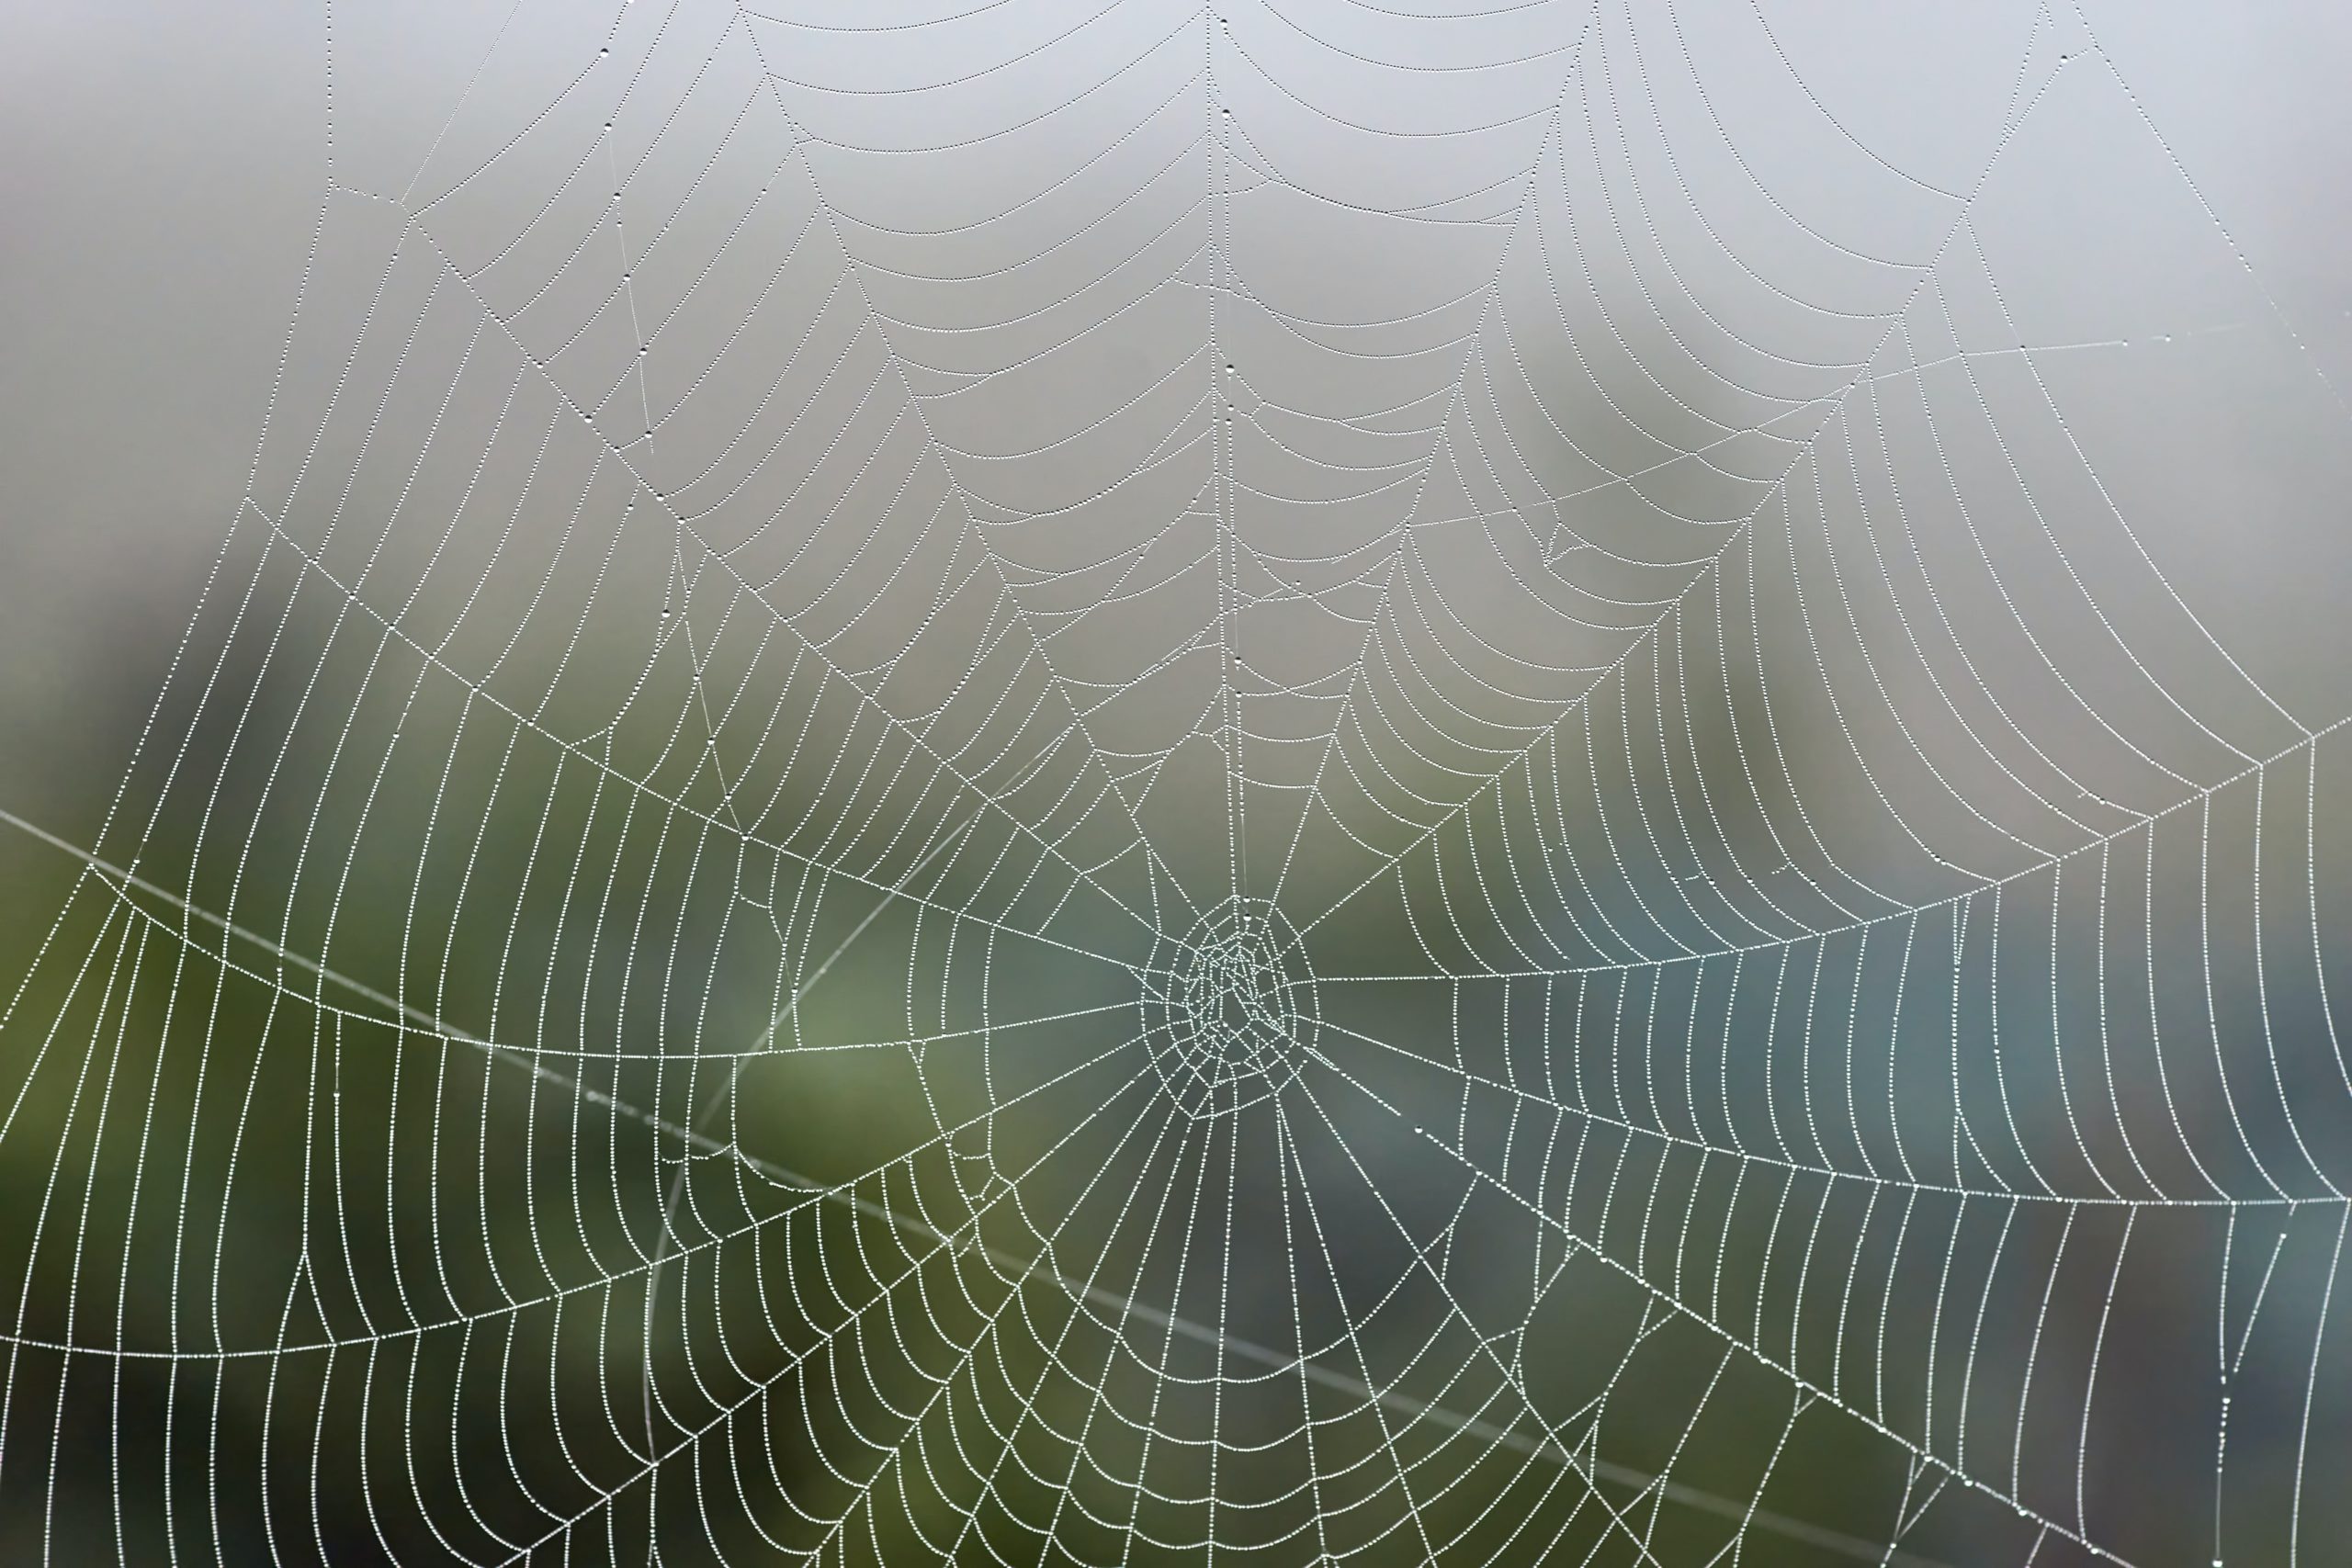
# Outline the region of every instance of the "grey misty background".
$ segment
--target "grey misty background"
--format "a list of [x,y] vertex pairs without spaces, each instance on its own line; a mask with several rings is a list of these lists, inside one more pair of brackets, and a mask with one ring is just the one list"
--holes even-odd
[[[123,853],[101,828],[247,481],[326,175],[322,17],[287,6],[6,7],[0,35],[0,113],[12,153],[0,172],[0,308],[9,313],[0,377],[0,808],[73,844]],[[300,1149],[315,1119],[315,1032],[222,986],[222,1071],[271,1063],[254,1075],[256,1114],[240,1157],[265,1175],[195,1303],[175,1303],[160,1254],[85,1264],[61,1240],[79,1210],[96,1258],[127,1253],[119,1213],[136,1157],[134,1139],[110,1131],[95,1140],[73,1073],[89,1055],[132,1064],[125,1083],[158,1086],[149,1122],[164,1129],[198,1122],[187,1077],[152,1069],[161,1009],[141,1000],[104,1032],[40,948],[62,908],[68,911],[55,951],[78,957],[100,948],[105,908],[76,861],[14,829],[0,833],[0,953],[20,1012],[0,1032],[0,1086],[27,1089],[0,1144],[0,1286],[22,1275],[10,1313],[12,1405],[0,1459],[0,1556],[60,1562],[160,1561],[166,1540],[182,1561],[503,1561],[507,1552],[435,1540],[415,1519],[390,1519],[375,1490],[403,1454],[424,1472],[428,1507],[447,1506],[450,1475],[477,1484],[520,1450],[527,1472],[555,1427],[546,1399],[578,1417],[572,1398],[616,1402],[622,1428],[653,1427],[646,1390],[684,1385],[718,1356],[711,1325],[767,1314],[738,1280],[709,1294],[694,1319],[676,1280],[620,1303],[630,1331],[541,1348],[532,1368],[554,1396],[509,1397],[461,1374],[446,1341],[405,1365],[285,1358],[281,1382],[266,1358],[201,1387],[162,1363],[79,1360],[61,1382],[60,1360],[34,1342],[160,1345],[216,1303],[228,1343],[317,1337],[321,1325],[281,1324],[304,1221]],[[2037,356],[2035,365],[2150,556],[2234,660],[2303,725],[2317,729],[2352,713],[2352,630],[2342,600],[2352,582],[2343,389],[2352,387],[2352,292],[2340,193],[2352,185],[2352,111],[2336,86],[2352,28],[2333,8],[2169,6],[2090,8],[2090,26],[2230,240],[2224,241],[2113,88],[2055,94],[1989,191],[1977,226],[1986,264],[1952,268],[1955,330],[1987,342],[1995,307],[1966,281],[1990,271],[2020,333],[2034,344],[2088,344]],[[2352,1416],[2333,1247],[2343,1205],[2250,1209],[2226,1235],[2222,1213],[2151,1214],[2115,1287],[2126,1306],[2100,1346],[2098,1427],[2081,1447],[2073,1422],[2053,1417],[2016,1458],[2018,1486],[2037,1509],[2074,1523],[2132,1562],[2331,1561],[2352,1550],[2352,1516],[2332,1478],[2352,1468]],[[1916,1558],[1951,1562],[2089,1560],[1958,1483],[1915,1518],[1936,1472],[1913,1488],[1902,1450],[1833,1417],[1808,1416],[1781,1452],[1791,1417],[1785,1383],[1745,1362],[1702,1396],[1724,1342],[1683,1319],[1659,1332],[1656,1357],[1631,1347],[1651,1325],[1638,1290],[1588,1257],[1529,1316],[1516,1353],[1535,1402],[1564,1416],[1629,1358],[1592,1456],[1537,1452],[1543,1473],[1609,1462],[1600,1495],[1631,1506],[1645,1473],[1672,1459],[1680,1490],[1657,1503],[1650,1551],[1663,1562],[1708,1561],[1750,1503],[1788,1523],[1749,1530],[1740,1561],[1803,1562],[1892,1539]],[[2154,927],[2146,933],[2166,1026],[2200,1014],[2206,960],[2233,1069],[2258,1077],[2274,1062],[2309,1166],[2339,1185],[2352,1179],[2352,1129],[2313,976],[2323,973],[2340,1018],[2352,974],[2345,964],[2346,886],[2352,884],[2343,733],[2264,780],[2266,904],[2255,913],[2251,792],[2229,788],[2212,797],[2211,899],[2199,897],[2198,810],[2174,815],[2158,840]],[[1905,166],[1964,185],[1997,118],[2032,12],[1948,17],[1928,9],[1864,17],[1818,8],[1768,8],[1791,59],[1843,125]],[[459,1047],[431,1044],[399,1091],[414,1097],[437,1081],[450,1106],[431,1122],[407,1110],[370,1133],[364,1113],[341,1124],[356,1163],[380,1188],[346,1196],[334,1213],[387,1260],[352,1264],[361,1295],[427,1276],[430,1238],[461,1224],[505,1236],[535,1228],[534,1208],[560,1187],[532,1187],[512,1178],[481,1190],[439,1190],[421,1170],[439,1149],[471,1161],[478,1143],[505,1148],[548,1111],[526,1098],[528,1081],[443,1065],[469,1060]],[[336,8],[338,177],[360,187],[399,186],[440,130],[502,23],[501,7]],[[725,1134],[746,1150],[819,1181],[844,1181],[932,1135],[916,1077],[857,1054],[763,1080],[755,1069],[720,1096]],[[1987,951],[1951,957],[1958,886],[1874,815],[1871,786],[1849,763],[1839,716],[1808,694],[1775,688],[1778,743],[1806,782],[1798,797],[1838,848],[1840,863],[1894,899],[1937,908],[1916,924],[1919,970],[1905,985],[1975,984]],[[2050,495],[2057,536],[2073,544],[2075,566],[2183,702],[2258,756],[2288,747],[2294,735],[2150,595],[2144,570],[2080,485]],[[1329,1013],[1402,1040],[1507,1041],[1495,1057],[1549,1055],[1580,1103],[1624,1105],[1631,1065],[1596,1025],[1557,1030],[1548,1053],[1528,1023],[1528,998],[1438,987],[1331,1002]],[[1410,247],[1350,251],[1345,270],[1331,267],[1338,233],[1262,220],[1252,243],[1268,276],[1333,320],[1363,319],[1452,296],[1451,273]],[[645,1489],[546,1561],[763,1560],[735,1516],[720,1514],[720,1467],[691,1461],[695,1476]],[[1804,658],[1803,624],[1835,634],[1841,613],[1819,512],[1766,528],[1724,558],[1734,625],[1752,572],[1755,620],[1788,642],[1774,657]],[[403,908],[416,875],[396,848],[436,784],[437,752],[401,776],[384,819],[404,826],[354,863],[352,890],[336,926],[338,968],[386,991],[400,988]],[[2061,1328],[2047,1347],[2034,1340],[2034,1291],[2008,1291],[1980,1330],[1974,1359],[1986,1381],[2015,1382],[2029,1354],[2079,1367],[2109,1289],[2120,1226],[2110,1214],[2068,1231],[2086,1262],[2053,1277]],[[1720,1010],[1725,1097],[1745,1096],[1733,1128],[1754,1134],[1773,1114],[1802,1115],[1785,1068],[1804,1032],[1744,973],[1736,999],[1719,970],[1682,1007]],[[1423,1427],[1393,1444],[1419,1486],[1464,1477],[1458,1495],[1430,1505],[1438,1529],[1464,1531],[1452,1557],[1528,1560],[1502,1474],[1531,1462],[1519,1448],[1462,1456]],[[797,1025],[813,1039],[884,1039],[901,1028],[909,945],[919,940],[887,919],[800,1009]],[[2051,1005],[2013,1004],[2014,989],[2052,983],[2048,970],[2009,975],[2001,1020],[2013,1115],[2037,1151],[2059,1148],[2088,1077],[2062,1084],[2050,1070]],[[1035,445],[1023,432],[1083,423],[1192,345],[1169,340],[1182,323],[1147,320],[1111,337],[1097,379],[1074,372],[1048,407],[1005,409],[1003,446]],[[1792,209],[1891,244],[1914,218],[1844,165],[1809,166],[1767,135],[1742,149]],[[1385,1191],[1412,1192],[1433,1208],[1405,1222],[1428,1235],[1459,1195],[1461,1168],[1360,1100],[1334,1113],[1348,1147]],[[1329,1145],[1301,1156],[1321,1194],[1336,1271],[1351,1289],[1404,1272],[1393,1226]],[[1534,1252],[1538,1269],[1564,1262],[1558,1235],[1513,1226],[1514,1215],[1474,1225],[1444,1245],[1449,1277],[1476,1310],[1507,1312]],[[1188,1293],[1178,1309],[1196,1321],[1226,1310],[1236,1338],[1281,1348],[1291,1329],[1291,1289],[1272,1235],[1240,1229],[1223,1306]],[[1327,973],[1415,970],[1430,963],[1404,902],[1374,893],[1320,931],[1312,956]],[[473,92],[547,96],[547,87],[593,51],[605,19],[526,14]],[[679,1201],[675,1164],[585,1143],[557,1163],[573,1188],[611,1188],[614,1206],[650,1238]],[[525,784],[557,791],[557,833],[625,861],[634,851],[526,761],[492,816],[485,880],[514,876],[535,815]],[[869,1416],[896,1398],[929,1393],[903,1352],[863,1343],[845,1360],[818,1358],[801,1374],[807,1404]],[[425,1004],[459,1027],[486,1032],[508,960],[491,949],[498,927],[459,925],[447,948],[429,942],[439,998]],[[741,1512],[785,1529],[785,1495],[821,1499],[830,1428],[807,1428],[798,1400],[777,1410],[758,1447],[765,1501]],[[2214,1377],[2215,1294],[2230,1246],[2230,1334],[2248,1322],[2246,1254],[2277,1258],[2230,1409],[2228,1485],[2215,1538],[2214,1457],[2221,1391]],[[1357,1072],[1463,1147],[1501,1145],[1492,1111],[1450,1090],[1440,1074],[1351,1059]],[[2100,860],[2071,860],[2054,894],[2046,877],[2007,894],[2002,919],[2016,924],[2065,912],[2055,962],[2072,976],[2101,964],[2084,905]],[[955,1538],[965,1523],[955,1500],[883,1492],[844,1557],[921,1560],[922,1541]],[[1190,794],[1154,820],[1155,843],[1206,890],[1223,852],[1224,807],[1215,767],[1186,775]],[[1777,69],[1743,11],[1676,13],[1696,46],[1737,35],[1708,81],[1730,118],[1751,110],[1750,80]],[[1514,600],[1503,583],[1473,570],[1472,552],[1436,550],[1416,568],[1442,600],[1489,635],[1507,637]],[[2056,471],[2063,439],[2010,364],[1989,365],[1987,389],[2030,472]],[[999,983],[1022,989],[1016,1017],[1113,1000],[1101,974],[1000,955]],[[1718,1193],[1691,1198],[1694,1224],[1724,1231],[1727,1274],[1753,1278],[1798,1249]],[[1556,327],[1518,338],[1521,369],[1567,419],[1589,415],[1593,382]],[[1378,191],[1385,180],[1444,183],[1443,154],[1415,149],[1394,170],[1355,143],[1312,144],[1318,179]],[[2003,863],[1955,798],[1915,776],[1892,786],[1929,844]],[[1867,671],[1846,646],[1825,656],[1849,704],[1878,672],[1896,710],[1928,727],[1945,720],[1915,661]],[[1446,1382],[1475,1353],[1442,1340],[1430,1367],[1399,1371],[1396,1386],[1415,1405],[1432,1400],[1476,1411],[1495,1396],[1476,1376]],[[1076,1204],[1078,1178],[1049,1177],[1023,1219],[979,1238],[998,1264],[1024,1268],[1059,1203]],[[382,1103],[391,1091],[389,1032],[330,1046],[349,1103]],[[698,1029],[736,1044],[763,1035],[775,998],[755,986],[714,988]],[[582,650],[590,693],[618,694],[645,661],[641,629],[598,632]],[[323,399],[349,325],[299,341],[287,382],[297,407]],[[689,918],[664,862],[627,914],[667,908],[707,971],[722,943],[700,910]],[[710,1102],[718,1080],[614,1077],[605,1087],[684,1120]],[[1318,913],[1354,884],[1356,864],[1337,846],[1307,851],[1296,914]],[[842,1266],[880,1234],[826,1228],[796,1263],[761,1262],[770,1286],[807,1289],[810,1257]],[[1654,317],[1620,314],[1627,360],[1672,361],[1688,303],[1662,307]],[[1010,1114],[990,1154],[1016,1169],[1069,1129],[1043,1100],[1034,1120]],[[1365,1355],[1396,1366],[1433,1331],[1409,1312],[1363,1315]],[[2084,782],[2153,810],[2168,795],[2085,739]],[[669,1040],[670,1012],[692,980],[664,983],[610,1023],[615,1038]],[[1894,1005],[1895,957],[1884,945],[1849,979],[1864,1033]],[[924,1428],[987,1473],[1005,1447],[968,1425],[1012,1410],[974,1393],[953,1433]],[[1460,861],[1416,862],[1410,915],[1477,895]],[[648,613],[669,588],[666,542],[631,538],[616,557]],[[202,792],[175,801],[142,849],[185,874]],[[1643,683],[1677,673],[1634,659],[1623,691],[1596,694],[1596,725],[1652,720]],[[1891,380],[1884,407],[1895,412],[1883,440],[1908,483],[1941,482],[1937,457],[1903,426]],[[495,744],[469,739],[448,799],[479,814],[500,763]],[[1250,612],[1262,659],[1312,658],[1316,633],[1295,629],[1278,603]],[[1076,1422],[1085,1392],[1047,1375],[1036,1344],[1002,1372]],[[1212,1481],[1190,1457],[1161,1458],[1150,1472],[1161,1492],[1248,1495],[1232,1468]],[[1936,1281],[1900,1286],[1887,1308],[1892,1338],[1921,1338],[1937,1320]],[[2110,669],[2095,622],[2060,623],[2048,649],[2064,669]],[[996,1506],[1010,1520],[1054,1513],[1055,1488],[1034,1474],[998,1479]],[[1686,395],[1699,418],[1745,427],[1759,417],[1737,398],[1687,376],[1667,396]],[[2138,921],[2145,840],[2119,833],[2115,922]],[[1202,1530],[1196,1502],[1142,1506],[1135,1527],[1148,1537],[1191,1540]],[[1279,1403],[1236,1392],[1224,1433],[1235,1441],[1285,1427]],[[1063,1545],[1084,1560],[1189,1561],[1176,1547],[1126,1548],[1113,1530]],[[967,1540],[967,1555],[1043,1562],[1046,1546],[992,1523]],[[1171,1430],[1205,1431],[1211,1417],[1200,1382],[1171,1382],[1161,1417]],[[2238,1111],[2190,1089],[2182,1121],[2209,1155]],[[2003,454],[1987,442],[1954,448],[1954,481],[1965,490],[1999,484]],[[1625,1532],[1587,1522],[1565,1559],[1640,1560]],[[1583,521],[1616,547],[1642,540],[1648,514],[1597,502]],[[1678,475],[1648,492],[1652,504],[1697,513],[1720,506],[1721,491]],[[1219,1364],[1202,1342],[1148,1341],[1180,1378],[1211,1380]],[[2119,725],[2165,725],[2128,682],[2091,684]],[[910,75],[958,73],[955,46],[919,34],[907,36]],[[315,641],[333,604],[297,596],[290,571],[265,575],[264,601],[295,601]],[[2164,1114],[2143,1068],[2113,1089],[2135,1129]],[[1004,1090],[963,1079],[952,1063],[922,1081],[952,1102],[984,1103]],[[2272,1156],[2296,1147],[2284,1122],[2253,1103],[2246,1138]],[[1693,740],[1719,789],[1738,768],[1721,724]],[[1119,1165],[1108,1142],[1100,1146],[1122,1179],[1189,1190],[1177,1166]],[[1377,1456],[1382,1416],[1334,1422],[1329,1441]],[[1273,1211],[1272,1166],[1235,1179],[1251,1223]],[[1839,265],[1782,254],[1781,283],[1836,286]],[[2277,973],[2257,975],[2245,933],[2305,945],[2302,961],[2273,958]],[[893,122],[893,139],[920,142],[922,99],[857,111]],[[251,773],[224,769],[229,818],[240,835],[254,812]],[[1971,1429],[2000,1488],[2010,1484],[2010,1433]],[[404,1417],[378,1405],[363,1422],[355,1391],[429,1391]],[[1411,1532],[1374,1538],[1355,1561],[1419,1561]],[[560,950],[552,906],[526,903],[512,926]],[[1883,716],[1857,731],[1873,761],[1909,755]],[[314,718],[295,731],[301,767],[317,769],[335,738]],[[274,744],[292,724],[290,700],[265,685],[260,730]],[[1868,558],[1851,514],[1833,514],[1838,570]],[[875,179],[876,199],[904,194],[889,183],[921,178],[817,164],[820,179]],[[1624,827],[1636,795],[1661,799],[1655,777],[1599,791]],[[1342,396],[1345,378],[1331,364],[1303,370],[1300,397]],[[2180,1156],[2143,1154],[2162,1190],[2196,1185]],[[820,955],[855,925],[863,906],[827,915],[810,942]],[[511,630],[526,599],[502,584],[481,617]],[[2319,968],[2303,900],[2307,827],[2318,887]],[[423,734],[455,723],[446,691],[425,698],[413,723]],[[347,243],[349,255],[373,260],[397,225],[386,217]],[[1984,1268],[1991,1232],[1951,1245],[1954,1273]],[[1888,1407],[1917,1407],[1917,1372],[1898,1369],[1881,1391]],[[957,1171],[926,1177],[925,1200],[975,1201]],[[2021,1222],[2023,1247],[2045,1265],[2059,1243],[2034,1215]],[[930,1293],[912,1307],[968,1344],[972,1329]],[[1956,603],[1962,635],[1998,625],[1995,601]],[[1568,822],[1569,847],[1579,856],[1609,852],[1589,818]],[[1779,858],[1753,829],[1730,851],[1751,872]],[[2234,1197],[2263,1190],[2244,1160],[2212,1172]],[[977,212],[1000,193],[984,176],[968,191],[929,194]],[[574,1280],[614,1271],[577,1250],[550,1265]],[[1635,895],[1667,898],[1671,873],[1656,867],[1629,875]],[[2042,1173],[2068,1192],[2093,1190],[2080,1158]],[[284,875],[290,839],[266,840],[258,882]],[[1295,66],[1279,22],[1260,17],[1269,60]],[[1521,310],[1542,304],[1526,274],[1506,279],[1502,299]],[[1859,964],[1849,946],[1820,949],[1820,967],[1844,979]],[[1535,7],[1525,21],[1528,48],[1550,47],[1555,18]],[[1015,159],[996,172],[1008,200],[1037,183]],[[155,1446],[166,1418],[205,1427],[167,1452]],[[1105,1042],[1057,1036],[1054,1062],[1073,1062]],[[313,1432],[286,1413],[331,1411],[316,1434],[324,1466],[312,1470]],[[1930,1109],[1931,1092],[1906,1080],[1902,1121]],[[1407,784],[1438,782],[1406,754],[1387,758]],[[167,702],[158,732],[176,741],[191,710]],[[57,1019],[71,1050],[37,1058],[41,1034]],[[1970,800],[1996,786],[1992,772],[1954,774]],[[2196,750],[2196,777],[2210,784],[2236,771]],[[2080,33],[2054,27],[2042,40],[2044,67]],[[1933,1452],[1950,1460],[1957,1432],[1946,1416],[1931,1433]],[[2123,1168],[2120,1145],[2091,1134],[2100,1168]],[[1883,654],[1901,635],[1889,617],[1865,625]],[[449,513],[426,510],[416,520],[426,550]],[[324,906],[297,903],[292,950]],[[1713,649],[1713,622],[1686,628],[1692,654]],[[2098,1028],[2071,995],[2062,1032]],[[1600,446],[1600,463],[1637,466],[1644,452]],[[1242,104],[1243,119],[1275,124],[1275,101]],[[357,732],[385,750],[386,714],[374,714]],[[2079,1372],[2056,1374],[2061,1404],[2080,1400]],[[1834,456],[1819,467],[1825,487],[1854,481]],[[1623,994],[1587,989],[1594,1012],[1629,1005]],[[959,991],[938,1006],[967,1021],[974,1001]],[[1104,1449],[1114,1472],[1143,1461],[1129,1449]],[[356,516],[390,507],[390,494],[362,492]],[[752,683],[774,701],[775,670],[752,664]],[[1947,407],[1973,395],[1962,382],[1937,384]],[[2318,1181],[2281,1179],[2290,1195],[2317,1199]],[[975,318],[1004,312],[1005,301],[976,295]],[[2324,1309],[2334,1313],[2315,1362],[2310,1348]],[[1813,972],[1812,952],[1782,976],[1792,987]],[[1577,215],[1579,239],[1599,243],[1589,209]],[[459,1299],[480,1300],[481,1279],[458,1277]],[[1990,1057],[1973,1022],[1962,1047]],[[1615,389],[1629,383],[1622,363],[1600,378]],[[1675,1086],[1645,1057],[1642,1080]],[[500,1525],[502,1500],[470,1497]],[[209,656],[224,640],[200,632],[194,644]],[[364,1473],[351,1455],[372,1450],[378,1471]],[[1768,224],[1728,236],[1761,244]],[[1996,1153],[1995,1179],[2021,1179]],[[2063,597],[2054,580],[2019,592]],[[1865,453],[1883,437],[1854,423]],[[2118,832],[2123,815],[2098,818],[2100,832]],[[1924,324],[1915,353],[1939,351]],[[1547,1493],[1522,1512],[1559,1511]],[[1868,308],[1891,310],[1901,299],[1870,296]],[[209,1001],[213,989],[190,982],[189,996]],[[349,1334],[351,1323],[327,1321],[323,1332]]]

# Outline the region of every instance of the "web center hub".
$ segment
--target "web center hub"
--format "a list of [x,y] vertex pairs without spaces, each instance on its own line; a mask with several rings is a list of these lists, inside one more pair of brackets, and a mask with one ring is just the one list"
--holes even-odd
[[1142,1032],[1159,1080],[1185,1115],[1197,1120],[1229,1115],[1268,1100],[1296,1078],[1306,1063],[1320,1013],[1313,976],[1290,921],[1263,900],[1229,898],[1201,916],[1181,942],[1163,939],[1155,948],[1141,998]]

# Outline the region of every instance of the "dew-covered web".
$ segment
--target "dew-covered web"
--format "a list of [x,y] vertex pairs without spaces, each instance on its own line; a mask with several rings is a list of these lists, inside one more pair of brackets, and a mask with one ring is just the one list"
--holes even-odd
[[[2334,1562],[2352,1542],[2344,1260],[2352,1096],[2340,1026],[2347,895],[2344,641],[2312,593],[2347,415],[2326,365],[2098,26],[2064,4],[1884,17],[1724,5],[995,4],[639,3],[492,15],[446,91],[404,67],[398,10],[329,16],[330,180],[249,485],[108,818],[5,1019],[8,1316],[0,1469],[13,1560],[68,1562]],[[2214,479],[2225,433],[2274,483]]]

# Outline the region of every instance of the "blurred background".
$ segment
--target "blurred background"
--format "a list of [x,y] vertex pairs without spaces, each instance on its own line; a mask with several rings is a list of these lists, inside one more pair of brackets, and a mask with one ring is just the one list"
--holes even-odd
[[0,1557],[11,1562],[2335,1562],[2352,1546],[2343,1247],[2352,1170],[2348,473],[2346,21],[2326,6],[1586,7],[549,6],[2,6],[0,389]]

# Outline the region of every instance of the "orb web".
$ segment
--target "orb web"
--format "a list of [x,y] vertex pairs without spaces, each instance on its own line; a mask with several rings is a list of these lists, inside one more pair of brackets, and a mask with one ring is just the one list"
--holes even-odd
[[1933,39],[1741,6],[674,5],[513,8],[432,88],[368,70],[400,20],[340,4],[329,17],[331,175],[252,474],[109,815],[12,996],[5,1021],[7,1327],[0,1499],[25,1561],[421,1562],[2210,1562],[2333,1561],[2348,1535],[2342,1268],[2352,1101],[2339,1025],[2346,869],[2340,642],[2315,604],[2346,410],[2328,365],[2089,15],[2018,4]]

